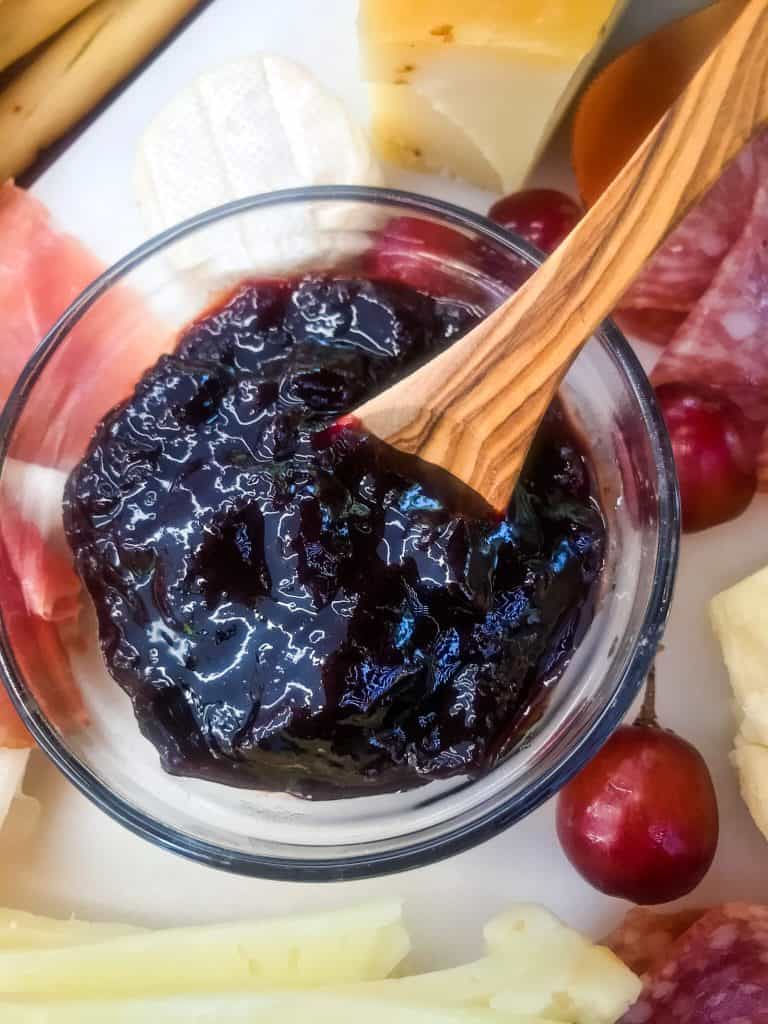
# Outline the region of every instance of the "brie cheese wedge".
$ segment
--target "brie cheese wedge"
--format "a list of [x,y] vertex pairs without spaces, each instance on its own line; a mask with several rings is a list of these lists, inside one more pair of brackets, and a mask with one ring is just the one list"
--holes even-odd
[[[329,184],[376,185],[382,181],[379,166],[366,136],[341,103],[305,68],[280,56],[263,54],[233,62],[204,74],[174,98],[146,129],[139,149],[135,180],[136,192],[149,231],[155,234],[209,209],[243,198],[282,189]],[[234,216],[176,243],[169,252],[175,264],[185,267],[214,263],[218,270],[271,272],[296,269],[303,263],[316,263],[329,246],[339,242],[331,236],[344,227],[355,228],[353,212],[336,204],[322,208],[279,207]]]

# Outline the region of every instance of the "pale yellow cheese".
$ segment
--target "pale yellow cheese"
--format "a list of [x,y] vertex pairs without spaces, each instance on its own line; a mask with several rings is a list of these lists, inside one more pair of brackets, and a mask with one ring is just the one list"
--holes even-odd
[[506,191],[520,187],[594,58],[607,30],[624,5],[616,0],[564,0],[544,5],[533,0],[454,0],[450,3],[362,0],[360,18],[360,34],[364,76],[372,85],[372,132],[381,156],[411,167],[453,173],[485,188]]
[[367,997],[383,1006],[428,1005],[449,1008],[489,1007],[499,1014],[498,1023],[509,1020],[539,1024],[556,1021],[566,1024],[614,1024],[636,1000],[641,990],[641,982],[610,950],[596,945],[560,921],[543,907],[532,904],[520,904],[492,919],[485,928],[486,956],[469,964],[431,973],[357,985],[346,989],[347,994]]
[[394,85],[380,84],[371,87],[373,105],[376,112],[374,129],[379,157],[392,163],[417,170],[429,166],[435,169],[450,168],[458,176],[489,190],[495,190],[498,185],[498,176],[493,167],[463,129],[433,107],[429,101],[413,91]]
[[609,949],[593,944],[540,906],[520,904],[490,921],[485,930],[487,955],[472,963],[411,977],[390,976],[409,946],[398,903],[388,902],[342,911],[252,922],[153,931],[49,920],[0,908],[0,1008],[3,1024],[104,1024],[209,1024],[223,1020],[231,1024],[272,1024],[307,1020],[317,1024],[475,1024],[615,1024],[638,997],[642,982]]
[[718,595],[712,600],[710,608],[712,623],[721,645],[734,694],[738,728],[732,760],[739,774],[742,795],[756,823],[768,839],[768,567]]

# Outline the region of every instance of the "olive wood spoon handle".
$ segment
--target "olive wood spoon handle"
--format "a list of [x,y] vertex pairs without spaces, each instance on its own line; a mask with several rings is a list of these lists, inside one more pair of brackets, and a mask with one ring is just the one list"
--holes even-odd
[[515,294],[449,349],[394,386],[361,406],[352,414],[362,428],[400,450],[448,470],[498,509],[506,508],[536,430],[574,356],[612,309],[668,232],[717,179],[724,168],[768,117],[768,0],[752,0],[673,106],[606,191],[560,246]]

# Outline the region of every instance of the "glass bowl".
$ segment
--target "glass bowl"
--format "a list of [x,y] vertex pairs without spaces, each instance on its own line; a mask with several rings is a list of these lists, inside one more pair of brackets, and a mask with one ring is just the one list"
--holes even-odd
[[[643,683],[665,625],[677,560],[680,511],[670,445],[649,382],[625,339],[608,320],[586,346],[565,378],[561,394],[589,445],[607,519],[608,543],[602,590],[595,617],[552,693],[544,713],[503,761],[481,779],[453,778],[402,793],[314,803],[286,795],[246,791],[164,774],[154,748],[140,735],[128,698],[105,671],[90,606],[61,639],[88,709],[88,727],[62,733],[46,713],[50,700],[36,695],[38,679],[57,670],[47,645],[37,645],[33,658],[20,648],[18,584],[0,586],[0,667],[12,700],[38,744],[79,789],[116,820],[160,846],[212,866],[249,875],[296,880],[341,880],[417,867],[475,845],[519,820],[556,792],[601,745],[624,716]],[[0,420],[0,495],[19,488],[32,495],[23,461],[47,462],[65,470],[72,467],[97,421],[160,352],[172,349],[176,333],[229,285],[245,277],[327,270],[353,264],[391,217],[418,217],[465,234],[483,266],[407,249],[408,265],[437,270],[493,307],[509,292],[505,281],[521,280],[539,264],[542,254],[486,219],[440,201],[396,191],[327,186],[256,196],[203,214],[150,241],[103,274],[72,305],[37,348],[21,376]],[[55,502],[46,515],[55,543],[62,543],[60,507]],[[107,352],[88,341],[108,330],[111,342]],[[112,381],[123,380],[123,392],[116,396]]]

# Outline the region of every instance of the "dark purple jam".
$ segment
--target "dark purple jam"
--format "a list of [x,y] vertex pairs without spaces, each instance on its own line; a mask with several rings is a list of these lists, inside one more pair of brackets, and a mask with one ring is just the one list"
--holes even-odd
[[456,508],[415,464],[390,461],[388,449],[351,431],[324,428],[467,331],[481,315],[477,308],[380,281],[309,278],[297,281],[244,283],[225,303],[184,330],[174,355],[162,357],[141,379],[131,399],[108,415],[67,484],[64,520],[76,563],[95,603],[104,655],[112,675],[131,697],[141,731],[157,748],[166,771],[232,785],[326,798],[404,789],[438,778],[483,773],[516,744],[534,719],[594,614],[606,534],[583,449],[557,404],[550,410],[505,519],[476,518]]

